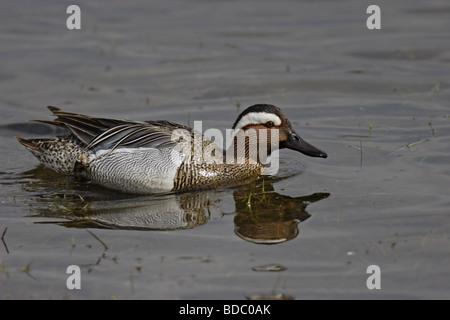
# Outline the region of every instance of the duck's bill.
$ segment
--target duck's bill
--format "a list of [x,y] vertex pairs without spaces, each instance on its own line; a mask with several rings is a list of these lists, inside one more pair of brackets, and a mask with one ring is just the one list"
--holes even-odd
[[318,157],[327,158],[327,154],[323,151],[317,148],[303,140],[296,132],[291,132],[288,136],[287,140],[282,142],[280,145],[281,148],[286,148],[301,152],[302,153],[308,156],[313,157]]

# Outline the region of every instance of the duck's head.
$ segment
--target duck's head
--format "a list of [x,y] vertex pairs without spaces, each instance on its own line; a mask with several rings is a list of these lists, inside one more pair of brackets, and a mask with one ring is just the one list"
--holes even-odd
[[279,145],[279,149],[286,148],[298,151],[308,156],[327,158],[327,154],[323,151],[306,142],[293,130],[290,122],[286,115],[281,110],[281,109],[273,105],[263,104],[258,104],[249,107],[240,114],[232,127],[236,131],[241,130],[245,131],[249,129],[278,129]]

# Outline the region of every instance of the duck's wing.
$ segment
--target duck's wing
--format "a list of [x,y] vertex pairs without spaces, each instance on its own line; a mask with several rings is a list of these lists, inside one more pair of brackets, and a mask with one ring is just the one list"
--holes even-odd
[[177,129],[181,129],[186,134],[193,135],[193,130],[186,126],[163,120],[155,121],[138,122],[103,118],[98,118],[85,115],[67,112],[55,107],[48,107],[57,118],[53,121],[37,120],[38,121],[67,128],[85,147],[94,151],[101,150],[107,150],[112,151],[117,148],[139,148],[143,147],[154,148],[160,148],[166,146],[173,146],[178,142],[173,134]]
[[131,122],[115,126],[106,130],[91,141],[87,147],[93,150],[108,150],[112,151],[117,148],[152,148],[173,147],[179,142],[180,132],[176,132],[177,128],[183,130],[182,133],[189,135],[191,137],[193,133],[189,127],[166,121]]
[[116,126],[125,124],[127,121],[102,118],[97,118],[81,114],[78,114],[64,111],[59,108],[51,106],[47,107],[57,118],[51,121],[45,120],[34,120],[35,122],[39,122],[59,126],[68,129],[78,139],[80,143],[86,146],[96,137],[108,129]]

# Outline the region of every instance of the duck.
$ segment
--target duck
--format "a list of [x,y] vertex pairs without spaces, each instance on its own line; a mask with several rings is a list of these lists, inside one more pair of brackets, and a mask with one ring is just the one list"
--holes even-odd
[[20,137],[14,137],[45,166],[61,174],[72,176],[75,180],[91,183],[123,193],[144,195],[149,194],[172,193],[215,188],[223,186],[234,186],[249,183],[267,175],[267,169],[271,156],[280,149],[290,149],[311,157],[327,158],[327,154],[304,140],[294,131],[289,120],[280,108],[269,104],[256,104],[247,108],[239,114],[230,131],[230,145],[223,149],[202,133],[187,126],[165,120],[133,121],[96,117],[64,111],[58,107],[50,106],[48,108],[56,118],[52,120],[33,120],[65,129],[65,135],[48,138],[25,139]]

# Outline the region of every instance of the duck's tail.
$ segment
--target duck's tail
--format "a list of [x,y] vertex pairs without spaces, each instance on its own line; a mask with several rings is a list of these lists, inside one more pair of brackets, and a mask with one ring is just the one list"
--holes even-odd
[[75,163],[79,160],[83,153],[83,149],[73,140],[69,138],[58,137],[51,139],[25,139],[18,137],[14,137],[23,145],[43,164],[47,167],[59,173],[70,175],[74,173]]

